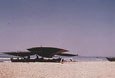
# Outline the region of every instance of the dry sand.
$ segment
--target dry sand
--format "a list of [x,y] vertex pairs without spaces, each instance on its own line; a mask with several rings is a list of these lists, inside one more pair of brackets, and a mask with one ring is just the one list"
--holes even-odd
[[0,78],[115,78],[115,62],[82,62],[66,63],[62,63],[64,64],[58,63],[40,63],[36,62],[38,63],[0,63]]

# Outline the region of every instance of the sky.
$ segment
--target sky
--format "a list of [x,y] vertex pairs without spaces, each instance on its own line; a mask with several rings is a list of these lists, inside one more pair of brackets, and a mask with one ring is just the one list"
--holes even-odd
[[44,46],[47,47],[55,47],[70,50],[70,52],[84,56],[115,56],[115,4],[115,0],[0,0],[0,52],[26,50],[27,48]]

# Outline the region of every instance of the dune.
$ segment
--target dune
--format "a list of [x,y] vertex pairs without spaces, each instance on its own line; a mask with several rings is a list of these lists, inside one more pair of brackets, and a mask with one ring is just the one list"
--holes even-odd
[[60,63],[41,63],[38,62],[34,63],[0,63],[0,78],[115,78],[115,62],[79,62],[63,63],[64,64]]

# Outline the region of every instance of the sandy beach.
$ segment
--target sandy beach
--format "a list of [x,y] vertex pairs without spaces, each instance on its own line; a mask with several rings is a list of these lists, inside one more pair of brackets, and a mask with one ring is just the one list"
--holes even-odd
[[115,62],[77,62],[65,63],[61,64],[63,63],[40,63],[36,62],[38,63],[0,63],[0,78],[115,78]]

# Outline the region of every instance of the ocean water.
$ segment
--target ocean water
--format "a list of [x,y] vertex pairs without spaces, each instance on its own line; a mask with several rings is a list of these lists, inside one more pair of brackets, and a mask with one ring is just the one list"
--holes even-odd
[[84,61],[85,62],[87,61],[90,62],[94,61],[92,62],[97,61],[109,61],[104,57],[98,57],[86,56],[76,56],[72,57],[65,57],[65,59],[69,59],[67,60],[72,59],[72,61],[80,62],[78,61],[83,62]]

